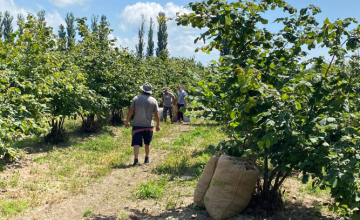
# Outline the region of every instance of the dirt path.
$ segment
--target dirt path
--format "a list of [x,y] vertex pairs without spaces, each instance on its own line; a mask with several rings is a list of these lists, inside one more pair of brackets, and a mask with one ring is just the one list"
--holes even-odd
[[166,151],[154,150],[152,157],[157,159],[149,165],[143,165],[139,167],[127,167],[116,169],[100,183],[91,186],[86,189],[87,194],[79,195],[74,198],[67,199],[61,203],[52,205],[48,204],[36,208],[20,217],[20,219],[70,219],[80,219],[86,209],[91,209],[95,211],[95,213],[100,213],[106,216],[117,216],[122,211],[137,209],[141,210],[140,204],[135,203],[129,198],[139,183],[144,181],[152,175],[150,172],[155,166],[163,160],[167,153]]
[[[51,219],[55,220],[74,219],[80,219],[83,217],[85,210],[93,210],[93,214],[91,219],[120,219],[125,216],[131,219],[145,219],[152,218],[164,219],[166,210],[159,204],[153,200],[136,200],[131,197],[139,184],[149,179],[158,177],[159,176],[150,172],[163,161],[170,151],[158,149],[154,148],[151,152],[151,163],[147,165],[142,164],[138,167],[127,166],[122,168],[114,169],[109,176],[105,177],[103,181],[99,183],[95,183],[84,190],[85,194],[81,194],[73,197],[64,197],[61,201],[47,203],[30,210],[17,217],[17,219],[33,219]],[[175,139],[182,132],[194,129],[189,126],[181,126],[172,129],[175,134],[170,139]],[[186,207],[192,203],[192,195],[185,199],[182,206]],[[184,215],[183,210],[178,210],[173,212],[178,216],[177,219],[183,219]],[[191,217],[195,211],[185,214]],[[161,142],[168,142],[168,138],[159,141]],[[128,162],[129,166],[132,162],[132,157]],[[173,215],[167,212],[168,218]]]

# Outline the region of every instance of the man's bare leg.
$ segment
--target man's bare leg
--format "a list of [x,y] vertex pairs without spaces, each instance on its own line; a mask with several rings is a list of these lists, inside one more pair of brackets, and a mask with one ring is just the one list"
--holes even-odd
[[134,165],[138,164],[138,160],[139,150],[140,146],[138,145],[133,146],[134,148],[134,164],[132,165]]
[[149,157],[150,149],[150,145],[145,145],[145,151],[146,155],[145,159],[145,163],[150,163]]
[[134,148],[134,159],[138,159],[139,151],[140,146],[139,145],[135,145]]
[[150,149],[150,145],[145,145],[145,149],[146,157],[149,157]]

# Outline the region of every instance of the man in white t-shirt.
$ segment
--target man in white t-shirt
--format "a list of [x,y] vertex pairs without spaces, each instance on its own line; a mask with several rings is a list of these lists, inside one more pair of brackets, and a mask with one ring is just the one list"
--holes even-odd
[[182,86],[179,85],[177,88],[178,88],[178,100],[177,104],[178,110],[177,120],[176,124],[178,124],[182,121],[184,120],[183,114],[184,113],[180,111],[180,109],[181,107],[186,106],[186,102],[185,97],[187,94],[185,90],[183,90]]

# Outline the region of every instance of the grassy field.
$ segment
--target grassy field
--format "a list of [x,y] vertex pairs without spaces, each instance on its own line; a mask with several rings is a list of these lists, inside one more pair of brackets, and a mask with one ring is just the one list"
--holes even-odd
[[[149,219],[186,219],[190,218],[205,219],[209,218],[205,210],[192,207],[192,198],[194,189],[204,166],[214,150],[208,148],[209,145],[215,145],[220,141],[227,138],[221,127],[214,124],[205,124],[199,121],[190,125],[173,125],[161,123],[162,131],[154,133],[154,139],[152,143],[151,164],[134,168],[129,166],[132,162],[131,131],[121,127],[106,126],[101,133],[90,135],[84,135],[76,132],[80,122],[69,121],[66,126],[70,136],[69,142],[59,145],[44,144],[41,139],[26,139],[15,144],[18,148],[22,148],[28,152],[21,161],[9,165],[7,169],[0,174],[0,218],[5,219]],[[327,208],[330,201],[328,191],[322,191],[311,186],[311,182],[305,185],[301,184],[297,177],[292,177],[285,184],[286,195],[284,199],[287,205],[287,210],[278,214],[274,219],[288,219],[291,215],[297,217],[291,219],[333,219],[336,215]],[[255,219],[257,214],[247,210],[244,214],[233,219]],[[139,161],[143,163],[144,149],[141,149]]]

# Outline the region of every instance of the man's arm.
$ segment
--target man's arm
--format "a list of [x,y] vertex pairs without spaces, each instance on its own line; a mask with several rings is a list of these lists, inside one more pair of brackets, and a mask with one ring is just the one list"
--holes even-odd
[[126,121],[125,126],[127,128],[131,127],[130,126],[130,125],[129,121],[134,112],[135,108],[131,107],[128,112]]
[[156,131],[160,131],[160,121],[159,112],[158,111],[154,111],[154,115],[156,123]]
[[162,103],[164,107],[164,97],[162,97]]

